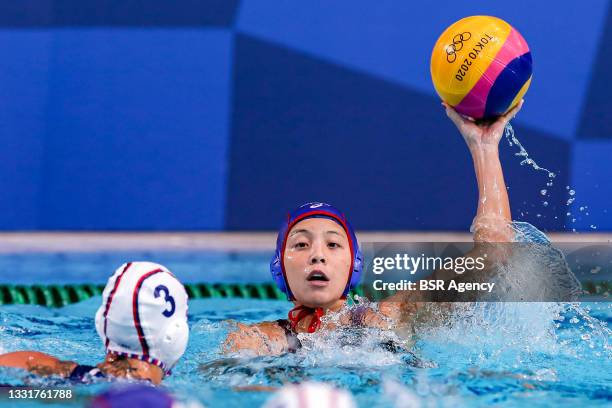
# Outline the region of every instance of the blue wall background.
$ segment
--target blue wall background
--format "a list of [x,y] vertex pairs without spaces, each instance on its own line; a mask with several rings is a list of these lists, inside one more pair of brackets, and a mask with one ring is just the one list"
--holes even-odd
[[[558,174],[552,187],[546,187],[547,175],[520,165],[514,149],[504,143],[502,154],[514,216],[548,230],[611,230],[612,131],[610,89],[612,66],[612,8],[607,0],[590,0],[588,8],[575,2],[537,1],[487,1],[419,3],[399,1],[207,1],[93,1],[32,0],[0,3],[0,144],[0,230],[251,230],[276,228],[286,211],[305,201],[323,200],[343,208],[359,230],[467,230],[474,214],[477,200],[474,174],[466,147],[439,105],[429,77],[429,55],[436,38],[451,23],[470,14],[496,15],[512,23],[528,41],[534,58],[534,78],[522,112],[513,123],[518,136],[536,161]],[[569,187],[576,191],[575,201],[568,206]]]

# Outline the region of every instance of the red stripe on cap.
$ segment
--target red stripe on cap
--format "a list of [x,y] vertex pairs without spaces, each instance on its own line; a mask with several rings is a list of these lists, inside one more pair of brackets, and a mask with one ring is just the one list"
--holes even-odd
[[[315,210],[303,214],[299,216],[289,224],[289,225],[283,239],[283,243],[280,255],[281,271],[282,271],[286,286],[290,295],[290,300],[296,300],[289,286],[285,270],[284,261],[284,256],[288,235],[292,228],[299,222],[315,215],[324,215],[338,221],[346,233],[351,255],[351,262],[348,277],[345,288],[349,285],[352,276],[355,256],[353,245],[349,230],[344,219],[339,217],[332,213],[322,210]],[[345,296],[340,297],[345,299]]]
[[134,323],[142,349],[143,357],[149,358],[149,349],[141,324],[138,308],[138,295],[141,287],[144,281],[151,276],[164,271],[159,268],[146,273],[141,276],[136,285],[134,289],[132,306],[133,308],[133,315]]
[[114,296],[117,290],[123,276],[128,269],[132,263],[128,262],[124,268],[117,278],[107,300],[104,313],[103,315],[104,319],[104,327],[103,331],[105,340],[105,349],[109,344],[109,340],[107,336],[107,316]]
[[155,365],[159,367],[168,375],[170,374],[170,370],[168,370],[166,364],[158,359],[153,358],[149,357],[145,357],[140,355],[123,352],[116,351],[112,350],[107,350],[119,356],[123,356],[132,359],[140,360],[141,361],[145,361],[151,364]]

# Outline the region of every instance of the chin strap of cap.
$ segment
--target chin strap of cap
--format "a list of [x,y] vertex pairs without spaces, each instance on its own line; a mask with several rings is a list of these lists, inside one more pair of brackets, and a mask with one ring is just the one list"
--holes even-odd
[[308,333],[313,333],[318,330],[321,324],[320,318],[325,314],[324,309],[319,307],[315,308],[311,308],[306,306],[301,305],[296,307],[289,311],[288,316],[291,323],[291,329],[295,332],[298,323],[303,319],[308,316],[312,316],[311,321],[308,327]]

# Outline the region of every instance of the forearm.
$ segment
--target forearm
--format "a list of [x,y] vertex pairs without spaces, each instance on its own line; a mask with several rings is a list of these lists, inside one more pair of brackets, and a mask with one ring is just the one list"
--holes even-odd
[[506,242],[511,240],[512,232],[509,226],[511,219],[509,200],[499,155],[498,144],[480,144],[475,146],[471,146],[470,150],[473,160],[478,187],[479,195],[477,212],[473,222],[472,228],[475,242]]
[[19,351],[15,352],[0,355],[0,366],[25,369],[39,375],[58,375],[68,377],[77,364],[69,361],[62,361],[54,357],[44,353],[33,351]]

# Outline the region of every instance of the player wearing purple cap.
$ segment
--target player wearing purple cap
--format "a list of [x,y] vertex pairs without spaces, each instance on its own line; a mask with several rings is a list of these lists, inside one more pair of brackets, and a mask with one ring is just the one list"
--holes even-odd
[[[270,270],[275,283],[296,306],[289,312],[287,319],[250,325],[238,324],[238,329],[229,334],[224,346],[225,351],[251,350],[258,354],[277,354],[295,350],[301,346],[297,333],[313,333],[320,329],[333,328],[333,323],[322,324],[321,317],[328,312],[337,312],[343,308],[347,294],[360,280],[362,268],[362,257],[354,231],[344,215],[338,209],[328,204],[315,202],[304,204],[288,215],[279,232],[275,253],[270,264]],[[473,159],[479,191],[478,209],[472,228],[475,242],[510,242],[513,237],[509,202],[500,161],[498,146],[505,127],[522,107],[522,103],[492,123],[476,123],[473,119],[462,117],[448,105],[443,104],[449,117],[463,136]],[[426,295],[417,292],[408,296],[401,293],[394,295],[394,301],[380,303],[377,312],[370,308],[354,308],[349,313],[341,314],[336,324],[391,328],[414,318],[416,312],[428,299]]]

